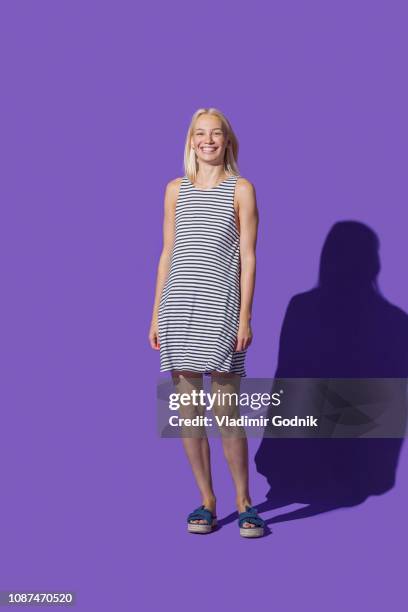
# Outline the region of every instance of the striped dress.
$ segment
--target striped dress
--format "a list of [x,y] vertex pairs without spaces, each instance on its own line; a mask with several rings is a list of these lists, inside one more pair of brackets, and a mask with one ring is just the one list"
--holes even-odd
[[238,175],[232,175],[211,189],[200,189],[194,186],[187,176],[182,177],[175,212],[175,237],[168,276],[161,295],[158,316],[158,331],[160,347],[160,371],[185,370],[208,374],[212,371],[229,372],[246,376],[245,367],[246,351],[234,352],[239,322],[240,304],[240,241],[235,219],[234,195]]

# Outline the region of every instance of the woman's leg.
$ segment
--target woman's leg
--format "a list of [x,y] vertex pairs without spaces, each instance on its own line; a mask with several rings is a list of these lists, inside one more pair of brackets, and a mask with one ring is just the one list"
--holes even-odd
[[[202,504],[214,514],[216,514],[216,498],[214,493],[211,473],[210,454],[210,449],[206,432],[205,427],[190,427],[184,426],[181,430],[183,445],[192,469],[196,482],[201,494]],[[177,393],[186,393],[190,394],[195,389],[198,393],[203,387],[203,381],[202,374],[196,372],[174,371],[172,373],[173,382]],[[205,406],[196,406],[191,402],[190,404],[179,408],[179,416],[183,418],[192,418],[196,416],[205,414]],[[200,523],[207,523],[202,519],[191,522]]]
[[[233,479],[236,491],[236,498],[237,508],[239,513],[244,512],[247,506],[251,506],[252,504],[249,492],[248,459],[248,447],[245,429],[242,427],[236,427],[220,426],[224,453]],[[213,409],[215,414],[219,416],[227,415],[231,418],[237,418],[240,416],[238,403],[233,399],[240,394],[240,376],[238,375],[221,372],[213,372],[211,382],[211,392],[216,395],[217,400],[215,401]],[[246,522],[243,527],[254,527],[254,525]]]

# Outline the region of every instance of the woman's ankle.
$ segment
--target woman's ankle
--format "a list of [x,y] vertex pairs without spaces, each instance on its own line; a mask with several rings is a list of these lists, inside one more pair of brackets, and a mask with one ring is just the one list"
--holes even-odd
[[205,507],[212,511],[214,511],[216,507],[216,501],[217,501],[215,496],[205,496],[201,499],[203,499],[202,503]]
[[245,511],[247,506],[252,506],[252,504],[250,496],[245,496],[236,499],[236,503],[239,514],[240,513]]

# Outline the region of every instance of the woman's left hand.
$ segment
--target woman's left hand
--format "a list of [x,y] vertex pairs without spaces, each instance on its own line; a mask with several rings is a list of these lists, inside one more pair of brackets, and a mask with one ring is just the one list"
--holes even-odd
[[253,336],[250,322],[240,322],[237,335],[236,346],[235,351],[243,351],[251,344]]

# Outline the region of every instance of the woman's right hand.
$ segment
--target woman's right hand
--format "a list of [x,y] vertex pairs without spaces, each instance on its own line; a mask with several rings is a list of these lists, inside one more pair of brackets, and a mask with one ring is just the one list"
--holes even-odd
[[149,340],[151,348],[155,350],[159,350],[160,348],[159,338],[158,331],[158,324],[156,320],[153,320],[149,331]]

